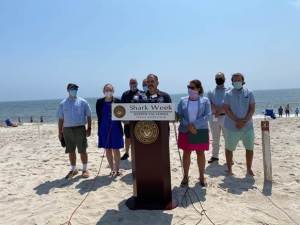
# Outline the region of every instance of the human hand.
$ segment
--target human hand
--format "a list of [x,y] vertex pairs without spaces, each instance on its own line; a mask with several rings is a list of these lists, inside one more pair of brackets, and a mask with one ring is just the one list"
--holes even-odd
[[58,136],[59,140],[62,140],[63,138],[63,132],[59,132]]
[[241,119],[236,122],[236,127],[237,129],[241,129],[245,126],[246,122],[245,120],[241,120]]
[[193,133],[191,134],[196,135],[197,134],[197,130],[194,126],[193,124],[189,124],[188,128],[190,133]]
[[90,137],[91,135],[91,128],[88,128],[86,131],[86,137]]

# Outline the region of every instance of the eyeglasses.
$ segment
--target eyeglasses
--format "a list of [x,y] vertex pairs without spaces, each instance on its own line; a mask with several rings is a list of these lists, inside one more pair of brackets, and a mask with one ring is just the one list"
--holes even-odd
[[196,90],[197,88],[193,86],[187,85],[187,88],[192,90]]

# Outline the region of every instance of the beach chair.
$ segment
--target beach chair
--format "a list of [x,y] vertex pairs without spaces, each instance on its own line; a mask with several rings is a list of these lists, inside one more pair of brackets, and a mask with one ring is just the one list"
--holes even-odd
[[5,122],[6,126],[9,127],[17,127],[17,125],[13,123],[12,123],[10,119],[6,119]]
[[264,113],[265,117],[269,117],[268,116],[272,118],[272,119],[276,119],[276,116],[273,109],[266,109]]

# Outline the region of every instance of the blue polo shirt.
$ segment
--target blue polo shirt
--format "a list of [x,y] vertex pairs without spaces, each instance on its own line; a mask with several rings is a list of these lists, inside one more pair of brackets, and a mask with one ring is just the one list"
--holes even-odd
[[[237,117],[242,119],[242,118],[246,117],[247,114],[249,110],[251,104],[255,103],[255,101],[254,96],[252,92],[245,88],[243,88],[240,90],[233,89],[226,93],[225,98],[224,104],[229,106],[231,110],[234,114]],[[225,128],[230,130],[233,131],[245,131],[253,128],[253,121],[252,119],[248,121],[244,128],[240,129],[242,130],[236,128],[235,125],[236,123],[232,120],[226,115],[225,118],[224,124]]]
[[75,99],[67,98],[62,101],[59,105],[59,107],[57,113],[57,117],[64,120],[64,127],[70,127],[83,126],[85,125],[87,121],[87,117],[91,117],[91,109],[88,103],[85,99],[78,97]]
[[[212,104],[213,104],[219,107],[223,107],[224,106],[224,102],[226,93],[227,92],[230,90],[224,87],[217,87],[212,91],[208,92],[207,96]],[[225,113],[225,111],[220,112],[223,113]]]

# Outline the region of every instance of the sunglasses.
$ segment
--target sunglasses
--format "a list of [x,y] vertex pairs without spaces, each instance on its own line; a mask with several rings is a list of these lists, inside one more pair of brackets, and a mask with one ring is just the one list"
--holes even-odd
[[192,90],[196,90],[197,88],[193,86],[187,85],[187,88]]

